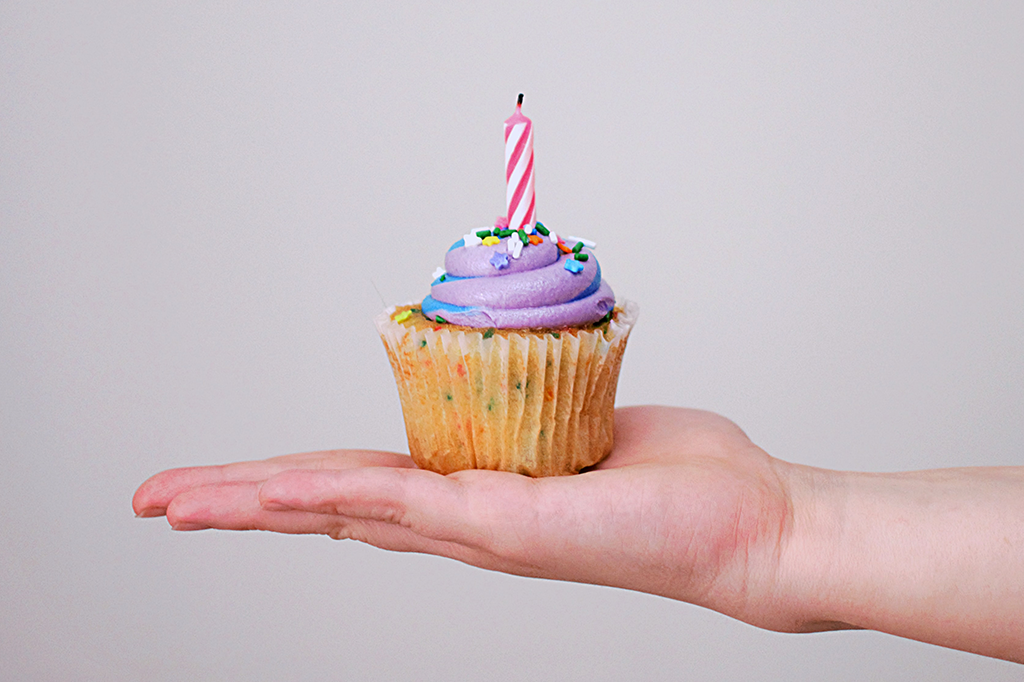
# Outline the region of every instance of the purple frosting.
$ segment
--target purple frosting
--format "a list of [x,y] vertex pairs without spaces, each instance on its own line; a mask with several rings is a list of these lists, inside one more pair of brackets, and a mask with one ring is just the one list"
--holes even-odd
[[601,269],[593,252],[585,248],[580,251],[588,260],[575,262],[583,267],[578,273],[566,269],[566,261],[575,258],[573,254],[564,254],[546,236],[540,244],[525,244],[518,258],[508,257],[508,265],[499,268],[492,264],[492,255],[508,253],[507,239],[518,239],[514,235],[493,246],[464,246],[460,241],[447,253],[445,261],[446,276],[433,281],[430,295],[423,300],[423,315],[435,320],[439,316],[447,322],[471,327],[520,328],[557,328],[583,325],[598,321],[613,309],[615,301],[613,291],[601,278]]

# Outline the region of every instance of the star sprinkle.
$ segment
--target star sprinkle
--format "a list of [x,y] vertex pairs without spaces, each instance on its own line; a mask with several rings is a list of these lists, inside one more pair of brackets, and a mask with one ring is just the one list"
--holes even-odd
[[492,236],[485,237],[482,242],[484,246],[491,246],[499,243],[500,239],[496,236],[490,235]]
[[508,267],[509,263],[508,255],[507,254],[495,251],[492,255],[489,262],[494,267],[499,270]]
[[572,259],[568,259],[565,261],[564,268],[567,270],[575,274],[580,273],[584,268],[583,264],[576,260]]
[[463,240],[466,247],[478,246],[482,244],[482,239],[474,233],[471,233],[464,235]]

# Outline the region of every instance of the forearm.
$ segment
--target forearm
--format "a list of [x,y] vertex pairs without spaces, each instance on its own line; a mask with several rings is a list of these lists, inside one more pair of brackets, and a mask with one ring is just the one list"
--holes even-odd
[[784,545],[781,582],[809,629],[825,629],[829,623],[842,623],[1024,663],[1024,467],[953,469],[890,474],[834,472],[796,466],[793,475],[793,519]]

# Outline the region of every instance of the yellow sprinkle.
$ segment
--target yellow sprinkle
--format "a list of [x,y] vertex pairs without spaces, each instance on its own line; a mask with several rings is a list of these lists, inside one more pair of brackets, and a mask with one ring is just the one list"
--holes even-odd
[[487,237],[482,240],[483,245],[488,246],[494,245],[500,243],[500,238],[496,236],[492,235]]
[[407,319],[412,315],[411,310],[408,309],[401,312],[394,316],[394,321],[401,323]]

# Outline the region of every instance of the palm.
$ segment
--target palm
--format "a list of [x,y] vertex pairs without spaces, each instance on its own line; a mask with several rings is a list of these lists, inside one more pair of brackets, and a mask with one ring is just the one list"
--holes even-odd
[[[135,509],[144,516],[166,513],[172,525],[181,528],[263,529],[291,533],[319,533],[360,540],[387,549],[425,552],[447,556],[478,566],[518,574],[626,587],[699,603],[752,622],[762,620],[756,605],[770,598],[771,567],[776,565],[789,510],[785,489],[776,473],[777,462],[758,449],[732,422],[711,413],[664,407],[637,407],[617,410],[614,452],[592,470],[578,476],[534,479],[504,472],[464,471],[445,476],[415,469],[407,455],[363,451],[334,451],[287,456],[264,461],[162,472],[145,483],[136,494]],[[750,565],[769,567],[755,574]]]

